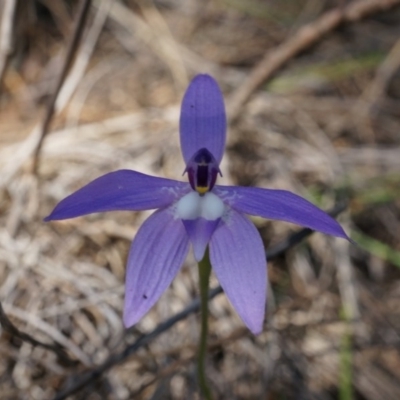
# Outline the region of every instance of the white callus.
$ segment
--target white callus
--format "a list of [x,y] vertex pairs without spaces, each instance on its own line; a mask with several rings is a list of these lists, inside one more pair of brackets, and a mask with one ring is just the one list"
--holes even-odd
[[218,196],[217,197],[214,193],[208,192],[201,197],[197,192],[193,191],[184,196],[177,202],[176,209],[176,217],[185,220],[193,220],[199,218],[203,218],[210,221],[213,221],[219,218],[224,214],[225,208],[224,204]]

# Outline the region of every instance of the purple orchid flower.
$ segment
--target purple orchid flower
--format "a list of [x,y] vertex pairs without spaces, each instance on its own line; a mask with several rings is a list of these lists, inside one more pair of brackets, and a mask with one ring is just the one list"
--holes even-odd
[[116,210],[142,210],[157,209],[141,226],[132,244],[127,263],[124,320],[126,327],[130,327],[141,319],[155,303],[170,284],[184,262],[191,243],[197,262],[202,259],[208,245],[211,264],[220,283],[233,306],[243,321],[255,335],[261,332],[265,313],[267,282],[266,257],[261,237],[253,224],[244,214],[285,221],[304,226],[323,233],[348,239],[340,225],[323,211],[301,197],[288,191],[245,187],[215,185],[225,145],[226,131],[226,117],[223,96],[215,80],[207,75],[198,75],[191,82],[186,92],[182,103],[180,121],[180,141],[189,183],[149,176],[130,170],[121,170],[101,176],[61,201],[44,221],[68,219],[92,213]]

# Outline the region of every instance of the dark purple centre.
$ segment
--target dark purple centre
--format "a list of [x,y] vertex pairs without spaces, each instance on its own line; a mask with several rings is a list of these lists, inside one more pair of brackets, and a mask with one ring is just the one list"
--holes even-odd
[[218,164],[213,156],[206,148],[202,148],[196,152],[189,162],[187,166],[185,171],[188,172],[189,181],[192,188],[200,194],[202,195],[211,190],[214,186],[216,181],[217,175],[220,172]]

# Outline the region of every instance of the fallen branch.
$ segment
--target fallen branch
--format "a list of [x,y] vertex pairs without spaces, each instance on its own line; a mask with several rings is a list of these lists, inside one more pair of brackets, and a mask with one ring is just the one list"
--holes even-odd
[[372,14],[390,9],[400,4],[400,0],[361,0],[352,2],[345,7],[341,7],[328,11],[322,15],[315,21],[303,26],[288,39],[277,47],[267,52],[261,61],[258,63],[245,80],[231,96],[228,105],[228,114],[231,121],[233,121],[237,118],[242,107],[248,100],[254,91],[256,90],[267,81],[280,69],[289,61],[300,53],[318,42],[328,33],[334,30],[342,23],[355,22]]

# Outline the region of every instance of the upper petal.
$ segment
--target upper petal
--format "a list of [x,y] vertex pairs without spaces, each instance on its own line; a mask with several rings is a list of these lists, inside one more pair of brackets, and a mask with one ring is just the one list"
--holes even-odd
[[190,190],[189,184],[172,180],[150,176],[135,171],[127,170],[120,170],[101,176],[64,199],[57,205],[50,215],[45,218],[45,221],[66,219],[97,212],[111,211],[116,210],[145,210],[159,208],[167,206]]
[[126,327],[130,327],[140,320],[145,313],[150,309],[170,284],[185,260],[189,247],[189,241],[182,222],[173,218],[173,211],[169,208],[157,211],[146,220],[139,230],[132,244],[127,262],[124,314],[124,323]]
[[198,150],[205,148],[211,153],[219,164],[222,158],[225,146],[226,132],[226,117],[223,97],[217,82],[210,76],[205,74],[203,75],[197,75],[191,82],[185,94],[182,102],[180,120],[180,139],[182,152],[186,165]]
[[225,186],[217,186],[213,190],[221,199],[237,210],[244,213],[271,219],[286,221],[307,227],[311,229],[331,235],[349,239],[340,225],[330,216],[307,200],[293,193],[283,190],[266,189],[247,187]]
[[255,334],[261,333],[265,311],[267,285],[266,262],[266,256],[260,236],[255,227],[245,216],[233,210],[229,210],[228,215],[216,230],[213,235],[209,246],[211,263],[214,271],[222,287],[239,315],[250,330]]

